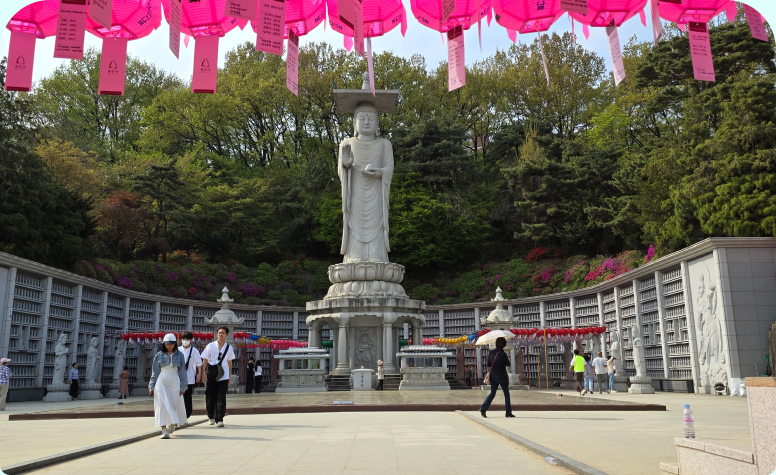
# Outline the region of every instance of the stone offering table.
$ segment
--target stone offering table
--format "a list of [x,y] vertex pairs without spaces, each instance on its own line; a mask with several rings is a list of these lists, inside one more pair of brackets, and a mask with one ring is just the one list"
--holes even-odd
[[449,383],[444,379],[447,372],[447,358],[455,355],[443,347],[433,346],[412,345],[404,348],[395,356],[400,359],[402,379],[399,389],[400,391],[413,390],[450,390]]
[[372,375],[374,371],[370,369],[365,369],[363,368],[352,371],[353,385],[353,391],[370,391],[373,389],[372,384]]
[[326,361],[330,356],[326,349],[314,348],[307,348],[294,348],[280,351],[275,357],[279,363],[279,374],[281,379],[276,389],[276,393],[307,392],[324,392],[329,389],[324,381]]

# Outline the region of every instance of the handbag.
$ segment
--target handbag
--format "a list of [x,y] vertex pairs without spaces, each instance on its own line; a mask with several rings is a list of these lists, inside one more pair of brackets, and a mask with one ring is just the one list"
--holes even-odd
[[500,353],[496,353],[494,356],[493,361],[490,368],[488,372],[483,379],[483,384],[486,385],[490,385],[490,378],[493,367],[497,358],[498,358],[499,354]]
[[214,370],[214,365],[208,366],[208,378],[210,378],[217,382],[220,381],[224,374],[222,363],[228,352],[229,348],[229,344],[227,342]]

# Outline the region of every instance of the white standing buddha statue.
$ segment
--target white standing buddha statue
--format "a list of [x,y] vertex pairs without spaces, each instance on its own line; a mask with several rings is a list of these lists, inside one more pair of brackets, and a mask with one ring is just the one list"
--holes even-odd
[[338,172],[342,187],[343,233],[341,252],[344,256],[343,263],[370,262],[387,263],[390,250],[388,213],[390,188],[394,169],[394,161],[392,145],[388,140],[379,137],[378,126],[378,111],[371,104],[362,104],[355,110],[354,117],[355,136],[344,140],[340,145],[338,161]]

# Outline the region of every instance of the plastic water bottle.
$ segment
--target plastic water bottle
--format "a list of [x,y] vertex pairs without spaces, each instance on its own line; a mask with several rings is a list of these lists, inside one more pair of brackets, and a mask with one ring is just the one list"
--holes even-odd
[[544,459],[546,463],[557,466],[558,465],[558,461],[556,458],[549,456],[548,456]]
[[694,421],[693,414],[688,403],[684,405],[683,418],[684,424],[685,438],[694,439],[695,437]]

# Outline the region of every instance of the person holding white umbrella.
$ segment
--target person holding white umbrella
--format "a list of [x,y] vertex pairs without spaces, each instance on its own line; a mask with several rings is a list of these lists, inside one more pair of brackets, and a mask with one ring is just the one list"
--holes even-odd
[[162,439],[169,439],[177,424],[184,424],[187,420],[183,395],[188,383],[185,358],[177,347],[177,337],[173,334],[168,332],[163,339],[163,344],[153,360],[152,367],[152,373],[149,383],[149,397],[154,397],[155,427],[162,427]]
[[510,360],[504,350],[507,345],[506,336],[499,336],[504,334],[511,338],[515,337],[510,333],[505,331],[497,330],[484,335],[476,343],[481,346],[488,344],[495,338],[495,349],[490,351],[487,362],[490,368],[488,373],[483,380],[483,384],[490,384],[491,390],[489,395],[487,396],[480,409],[482,417],[487,418],[486,413],[495,397],[499,384],[504,392],[506,415],[505,413],[505,417],[515,417],[512,413],[511,402],[509,390],[509,376],[506,368],[511,366]]

